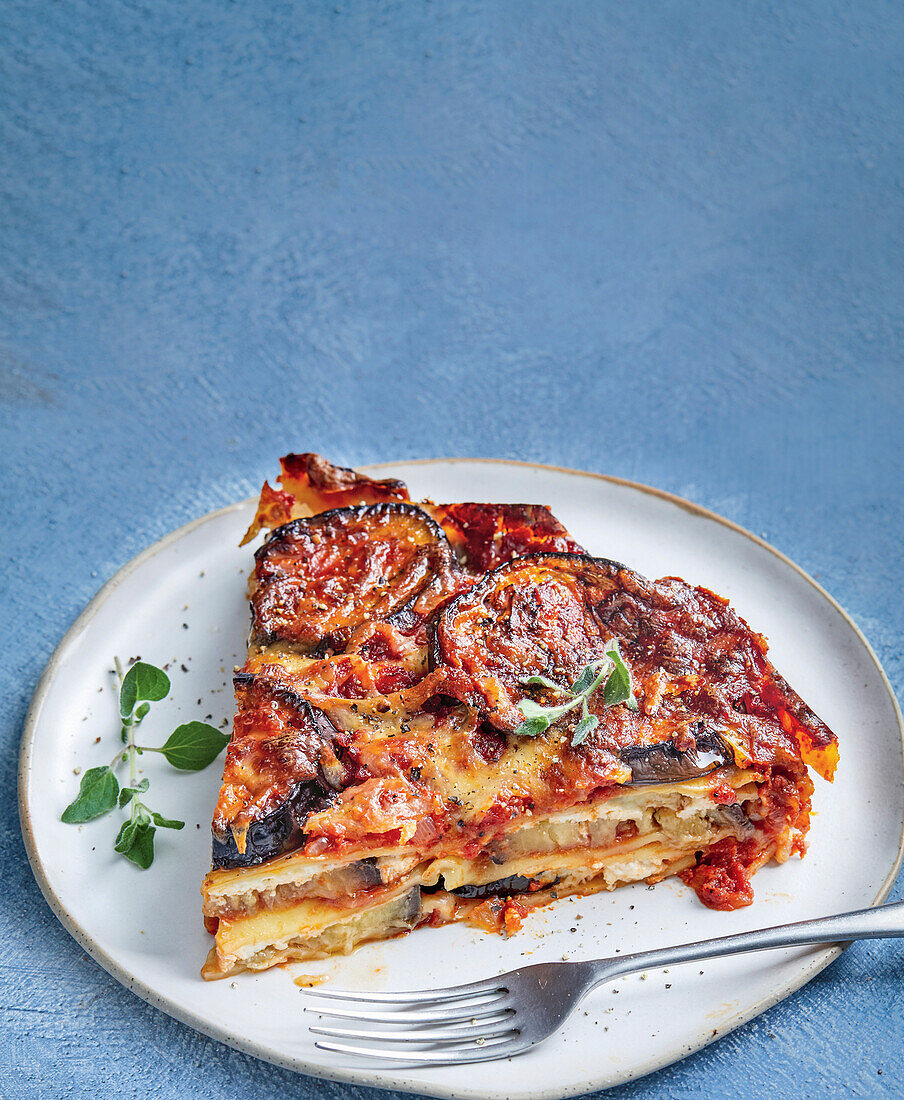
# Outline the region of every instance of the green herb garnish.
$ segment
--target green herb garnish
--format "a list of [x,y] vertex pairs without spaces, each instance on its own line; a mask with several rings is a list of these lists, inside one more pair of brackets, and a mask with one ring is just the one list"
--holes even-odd
[[[121,724],[120,736],[125,747],[119,749],[109,765],[89,769],[82,778],[78,795],[62,813],[61,820],[66,823],[79,824],[101,818],[116,808],[129,808],[129,817],[124,821],[114,842],[114,850],[143,869],[149,868],[154,858],[154,835],[158,827],[179,830],[184,827],[184,822],[166,818],[147,807],[141,799],[150,786],[147,778],[137,780],[137,757],[145,752],[159,752],[177,769],[188,771],[200,770],[212,763],[230,740],[229,736],[205,723],[194,721],[177,727],[162,747],[136,745],[135,733],[150,710],[150,704],[165,699],[170,691],[170,679],[164,671],[149,663],[136,661],[124,675],[119,660],[115,659],[116,672],[120,682],[119,705]],[[121,788],[115,772],[120,765],[127,762],[129,769],[129,785]]]
[[541,687],[566,697],[566,701],[558,705],[544,706],[529,698],[522,700],[519,707],[525,719],[514,731],[516,735],[534,737],[543,733],[564,715],[580,706],[583,714],[574,728],[571,745],[577,748],[599,726],[599,718],[589,713],[588,700],[603,684],[603,699],[605,707],[623,704],[634,710],[638,708],[633,693],[630,673],[621,656],[616,642],[612,642],[606,650],[604,658],[587,663],[569,688],[541,675],[533,675],[521,681],[522,686]]

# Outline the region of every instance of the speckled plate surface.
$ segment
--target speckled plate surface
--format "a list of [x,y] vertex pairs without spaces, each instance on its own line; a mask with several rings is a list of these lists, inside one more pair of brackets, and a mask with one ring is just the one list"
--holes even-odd
[[842,760],[834,786],[817,779],[809,856],[757,874],[754,905],[734,913],[711,913],[679,882],[635,886],[587,899],[565,900],[531,916],[520,933],[507,941],[463,927],[424,930],[392,942],[360,948],[353,956],[204,984],[198,973],[211,942],[201,924],[199,884],[209,865],[209,822],[218,790],[219,763],[198,774],[176,774],[154,758],[142,758],[156,810],[188,821],[182,833],[160,832],[156,864],[143,873],[113,854],[114,816],[79,827],[63,825],[58,816],[78,786],[73,771],[109,761],[118,739],[111,659],[138,657],[171,667],[174,695],[154,709],[142,728],[149,744],[160,743],[177,723],[198,717],[217,723],[232,716],[231,670],[242,658],[247,625],[245,578],[251,553],[236,546],[253,512],[252,501],[234,505],[179,529],[138,556],[106,585],[63,639],[38,686],[23,736],[19,781],[20,815],[28,854],[42,891],[63,924],[97,961],[135,993],[200,1031],[273,1062],[307,1073],[437,1096],[544,1100],[611,1086],[673,1061],[751,1018],[807,981],[837,955],[837,949],[800,949],[727,959],[624,979],[591,995],[561,1033],[520,1059],[451,1069],[384,1070],[316,1050],[301,1011],[308,995],[292,978],[321,973],[339,988],[400,989],[465,982],[543,959],[602,957],[852,909],[884,900],[900,864],[904,813],[901,716],[885,676],[865,639],[836,603],[790,561],[745,531],[685,501],[639,486],[575,472],[508,462],[438,460],[380,466],[380,473],[406,479],[414,499],[546,502],[589,551],[625,562],[651,577],[675,573],[727,596],[753,627],[769,636],[774,664],[838,734]]

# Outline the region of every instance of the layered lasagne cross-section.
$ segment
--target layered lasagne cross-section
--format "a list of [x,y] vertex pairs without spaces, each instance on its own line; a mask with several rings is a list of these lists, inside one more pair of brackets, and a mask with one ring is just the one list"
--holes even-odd
[[[650,582],[622,564],[588,555],[544,506],[517,504],[412,504],[402,482],[373,480],[308,454],[285,457],[278,490],[265,485],[251,534],[268,529],[251,577],[252,632],[248,660],[235,677],[237,712],[213,825],[213,867],[203,886],[205,920],[216,941],[203,972],[209,978],[352,950],[360,943],[458,919],[509,935],[532,908],[556,899],[679,874],[709,907],[728,910],[751,902],[750,876],[762,864],[804,852],[812,789],[808,766],[830,779],[837,759],[835,737],[768,663],[765,642],[717,595],[674,578]],[[615,697],[602,682],[617,662],[631,690]]]

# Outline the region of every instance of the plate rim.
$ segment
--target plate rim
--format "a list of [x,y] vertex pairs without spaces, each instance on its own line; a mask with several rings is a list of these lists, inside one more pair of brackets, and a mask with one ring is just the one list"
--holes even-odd
[[[256,1042],[230,1033],[170,1000],[136,978],[87,933],[55,895],[38,853],[26,792],[38,719],[50,685],[69,645],[84,631],[109,596],[136,570],[171,545],[206,523],[248,506],[257,499],[252,496],[206,513],[162,536],[121,566],[94,594],[56,645],[39,678],[22,727],[17,772],[17,806],[22,837],[30,867],[44,899],[65,929],[90,956],[125,988],[168,1015],[215,1040],[288,1070],[318,1078],[380,1087],[382,1080],[376,1070],[324,1066],[289,1058]],[[359,465],[357,469],[374,472],[389,467],[473,463],[529,468],[600,480],[662,499],[690,513],[729,528],[767,550],[811,585],[841,616],[867,652],[891,702],[898,729],[904,771],[904,718],[892,685],[868,639],[845,608],[801,566],[760,536],[714,511],[671,492],[617,476],[556,465],[514,459],[460,456],[406,459]],[[720,1039],[789,996],[810,981],[840,955],[847,945],[826,947],[815,952],[810,964],[788,981],[749,1008],[738,1012],[700,1042],[658,1052],[613,1083],[604,1077],[566,1088],[510,1095],[506,1100],[556,1100],[561,1097],[575,1096],[633,1081],[674,1063]],[[480,1095],[425,1080],[392,1085],[399,1091],[453,1099]],[[904,859],[904,819],[896,857],[870,906],[880,905],[892,889]]]

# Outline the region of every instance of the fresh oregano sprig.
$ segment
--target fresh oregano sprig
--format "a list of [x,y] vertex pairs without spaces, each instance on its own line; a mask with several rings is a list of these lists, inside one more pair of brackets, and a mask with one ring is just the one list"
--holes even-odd
[[[123,747],[118,750],[110,764],[89,769],[82,778],[78,795],[61,814],[61,821],[78,825],[104,816],[115,808],[128,809],[128,818],[124,821],[114,842],[114,849],[142,869],[148,868],[154,860],[154,836],[157,828],[183,829],[185,822],[166,818],[149,808],[141,799],[148,789],[150,780],[137,778],[137,757],[145,752],[159,752],[177,769],[191,771],[203,769],[211,763],[229,742],[230,736],[203,722],[194,721],[178,726],[162,747],[137,745],[134,736],[150,709],[150,704],[166,699],[172,685],[165,671],[147,662],[135,661],[124,675],[118,657],[114,663],[120,684],[119,703]],[[125,762],[129,770],[128,786],[121,787],[114,771]]]
[[599,718],[589,712],[588,699],[603,685],[603,700],[606,707],[624,704],[634,711],[638,708],[633,693],[630,673],[619,652],[617,643],[613,641],[607,648],[604,658],[587,663],[570,687],[566,687],[542,675],[533,675],[521,681],[522,686],[541,687],[566,697],[566,701],[558,705],[544,706],[527,697],[517,705],[526,719],[513,731],[516,735],[533,737],[541,734],[566,714],[580,706],[582,714],[574,729],[571,743],[572,747],[580,746],[599,725]]

